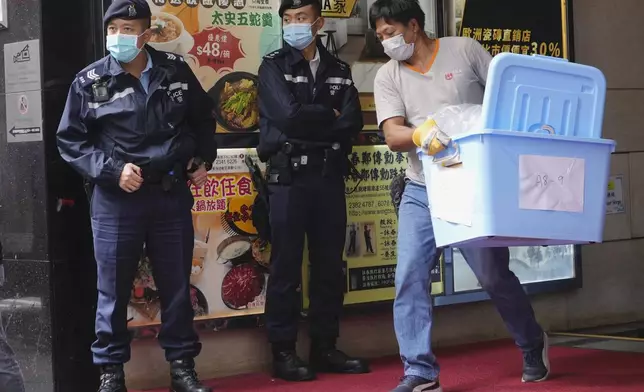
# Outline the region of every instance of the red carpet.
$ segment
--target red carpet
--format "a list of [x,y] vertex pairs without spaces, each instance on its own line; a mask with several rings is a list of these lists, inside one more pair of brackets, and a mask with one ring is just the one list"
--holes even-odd
[[[552,372],[549,381],[537,384],[523,384],[520,380],[522,362],[520,353],[512,343],[505,341],[494,342],[439,350],[438,355],[442,369],[441,382],[446,392],[582,392],[591,391],[630,392],[644,392],[644,354],[581,349],[555,346],[550,349]],[[371,374],[354,376],[330,375],[320,375],[318,380],[310,383],[290,383],[273,380],[266,374],[254,374],[217,380],[207,383],[220,392],[386,392],[395,386],[402,372],[402,367],[398,358],[389,358],[374,361]],[[166,388],[154,392],[167,392]]]

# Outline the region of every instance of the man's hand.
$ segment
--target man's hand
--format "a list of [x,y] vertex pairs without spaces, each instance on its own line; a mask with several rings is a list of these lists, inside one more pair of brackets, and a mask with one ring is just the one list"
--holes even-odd
[[341,114],[338,110],[334,109],[333,108],[336,118],[338,118]]
[[138,190],[141,186],[143,182],[142,173],[141,169],[137,166],[131,163],[127,163],[124,167],[121,174],[119,181],[119,185],[125,192],[132,193]]
[[[201,164],[196,171],[192,172],[193,173],[188,173],[188,177],[193,184],[198,187],[201,187],[206,184],[208,173],[205,167],[205,164]],[[191,168],[193,164],[194,158],[188,162],[187,170]]]

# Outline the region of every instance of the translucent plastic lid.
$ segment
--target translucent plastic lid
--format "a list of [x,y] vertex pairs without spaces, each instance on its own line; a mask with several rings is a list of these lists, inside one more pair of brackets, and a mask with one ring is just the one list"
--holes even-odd
[[564,59],[537,55],[531,56],[508,53],[501,53],[493,58],[490,65],[483,104],[482,123],[484,128],[492,129],[533,132],[590,138],[601,138],[606,89],[605,77],[599,69],[581,64],[571,63]]

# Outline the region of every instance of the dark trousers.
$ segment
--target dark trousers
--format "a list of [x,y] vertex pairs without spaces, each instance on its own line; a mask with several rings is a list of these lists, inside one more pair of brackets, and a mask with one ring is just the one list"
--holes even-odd
[[339,334],[339,317],[342,309],[344,292],[343,256],[346,222],[345,185],[342,177],[324,178],[318,172],[312,171],[294,174],[292,185],[270,185],[270,222],[272,227],[271,270],[267,288],[266,309],[266,322],[270,343],[294,343],[297,339],[297,324],[301,309],[301,294],[298,290],[302,276],[302,263],[305,235],[308,243],[310,266],[309,294],[310,304],[309,312],[311,337],[315,340],[334,342]]
[[194,314],[190,297],[190,278],[194,238],[191,214],[193,199],[188,186],[181,183],[168,193],[158,185],[145,185],[136,192],[129,194],[119,189],[95,187],[91,203],[92,226],[94,235],[95,256],[98,270],[98,304],[95,327],[97,339],[92,346],[95,365],[123,364],[130,359],[130,334],[127,328],[127,308],[144,243],[153,271],[153,277],[160,297],[162,324],[158,338],[168,361],[191,358],[199,354],[201,346],[193,325]]

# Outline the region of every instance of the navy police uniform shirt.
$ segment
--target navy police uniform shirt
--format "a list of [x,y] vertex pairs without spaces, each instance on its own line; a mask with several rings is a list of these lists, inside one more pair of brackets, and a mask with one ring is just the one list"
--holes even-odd
[[152,64],[147,92],[139,79],[124,71],[119,62],[109,55],[80,71],[72,83],[57,134],[58,147],[63,159],[88,180],[99,185],[117,185],[125,163],[132,163],[152,173],[166,174],[180,162],[185,168],[189,160],[196,156],[211,164],[216,158],[216,145],[214,134],[216,124],[212,114],[213,103],[189,67],[179,55],[157,51],[146,45]]
[[[264,162],[278,152],[286,141],[295,144],[299,141],[323,143],[339,143],[348,154],[351,150],[353,140],[363,128],[363,119],[358,94],[351,77],[350,66],[334,57],[318,42],[320,62],[315,79],[312,74],[309,63],[303,56],[301,52],[285,44],[283,48],[265,56],[259,70],[259,83],[260,139],[258,149],[259,158]],[[342,114],[336,119],[334,108]]]

